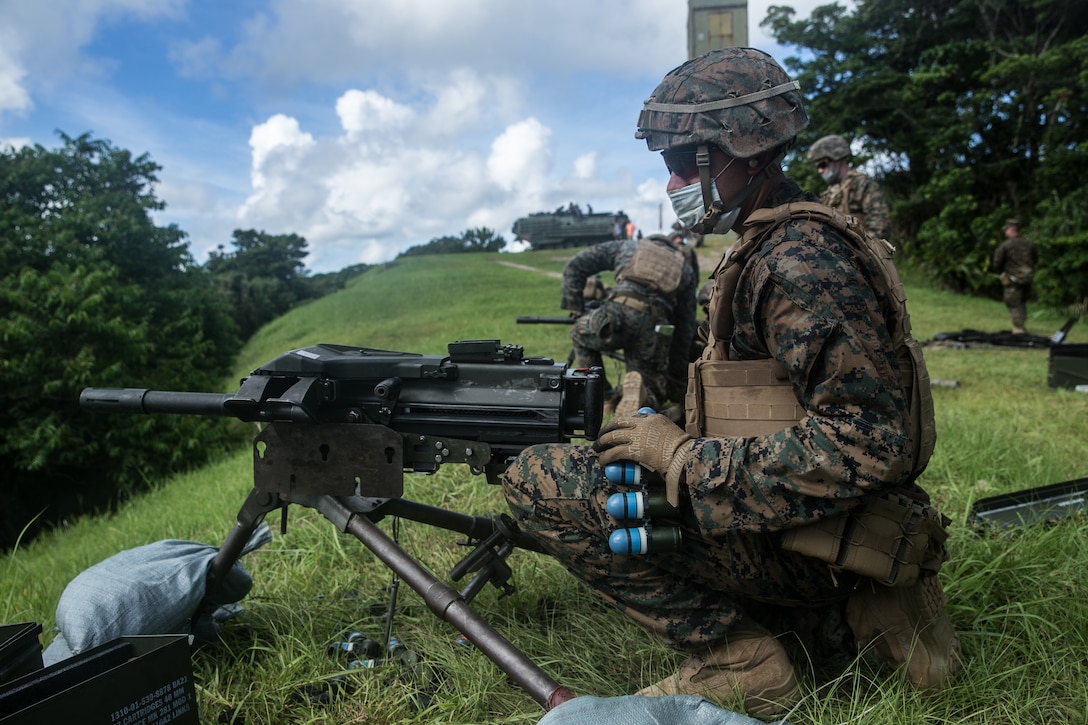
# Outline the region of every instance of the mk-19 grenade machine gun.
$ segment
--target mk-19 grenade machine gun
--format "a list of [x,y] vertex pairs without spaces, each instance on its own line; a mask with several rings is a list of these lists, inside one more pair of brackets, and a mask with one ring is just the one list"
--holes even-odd
[[[205,601],[213,601],[218,586],[241,555],[243,545],[268,513],[281,508],[284,524],[289,503],[314,508],[345,533],[351,533],[423,598],[432,612],[455,627],[546,710],[572,697],[569,690],[553,680],[471,608],[471,599],[489,583],[510,593],[508,555],[517,547],[540,551],[507,514],[492,518],[464,514],[403,499],[404,472],[433,473],[444,463],[463,463],[495,484],[513,456],[532,444],[595,438],[601,425],[604,390],[600,369],[576,370],[547,358],[525,357],[521,347],[485,340],[451,342],[446,357],[324,344],[289,351],[253,371],[233,394],[90,388],[81,392],[80,405],[88,411],[226,416],[266,424],[253,441],[254,486],[239,511],[237,521],[209,567]],[[465,535],[472,550],[448,573],[452,581],[475,574],[460,592],[436,577],[375,525],[386,516],[405,518]]]

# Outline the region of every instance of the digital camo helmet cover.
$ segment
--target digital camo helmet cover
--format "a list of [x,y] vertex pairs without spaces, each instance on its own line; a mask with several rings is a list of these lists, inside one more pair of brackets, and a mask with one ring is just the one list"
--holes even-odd
[[646,139],[649,149],[655,151],[703,143],[715,144],[734,158],[747,159],[791,141],[808,123],[798,83],[792,80],[770,55],[752,48],[728,48],[711,52],[685,63],[669,72],[647,100],[639,117],[636,138]]
[[841,135],[830,135],[821,138],[813,144],[807,153],[808,160],[816,161],[825,158],[835,161],[847,158],[851,156],[851,151],[848,143]]

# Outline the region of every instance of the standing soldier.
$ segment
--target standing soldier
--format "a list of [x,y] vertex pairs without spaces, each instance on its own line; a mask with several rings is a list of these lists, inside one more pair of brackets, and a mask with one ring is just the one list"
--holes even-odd
[[[695,273],[664,235],[650,235],[640,240],[628,239],[592,245],[574,256],[564,268],[561,306],[577,317],[571,330],[576,367],[602,366],[602,353],[622,350],[627,370],[617,411],[632,414],[645,404],[658,410],[669,400],[682,400],[690,347],[695,331]],[[597,308],[587,312],[584,291],[588,277],[606,270],[615,270],[616,285]],[[663,325],[674,327],[671,336],[656,332]],[[616,406],[620,391],[614,391],[608,407]]]
[[840,135],[830,135],[819,139],[809,150],[807,156],[814,163],[819,173],[828,186],[820,196],[821,203],[857,218],[865,228],[879,238],[887,239],[891,231],[890,213],[879,183],[850,166],[851,151],[848,142]]
[[[521,529],[604,599],[688,657],[678,671],[640,691],[645,695],[696,694],[728,707],[740,700],[750,714],[773,718],[797,704],[802,696],[786,644],[801,639],[802,653],[838,643],[870,651],[921,691],[946,686],[960,669],[958,638],[946,615],[938,571],[945,558],[946,522],[916,482],[935,445],[932,399],[920,346],[913,338],[889,244],[863,233],[854,220],[820,204],[780,170],[783,156],[808,122],[798,84],[765,52],[731,47],[691,60],[668,73],[643,106],[636,136],[661,153],[669,174],[667,191],[680,221],[701,233],[737,232],[744,235],[715,272],[710,308],[712,338],[689,374],[686,431],[659,413],[614,418],[592,446],[551,444],[529,447],[506,469],[504,493]],[[628,555],[609,546],[611,530],[619,528],[606,501],[623,486],[610,482],[605,467],[618,462],[637,463],[674,508],[654,521],[678,535],[650,555]]]
[[992,267],[995,272],[999,274],[1003,288],[1003,299],[1010,314],[1014,334],[1026,333],[1026,302],[1031,290],[1038,255],[1036,247],[1032,241],[1020,236],[1020,223],[1018,219],[1008,219],[1004,228],[1006,240],[997,247],[994,254]]

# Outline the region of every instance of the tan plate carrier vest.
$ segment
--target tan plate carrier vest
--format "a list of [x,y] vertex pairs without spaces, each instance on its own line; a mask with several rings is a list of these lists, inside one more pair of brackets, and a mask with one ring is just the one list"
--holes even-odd
[[[746,222],[747,232],[715,269],[710,306],[711,335],[702,357],[691,365],[685,405],[687,433],[696,437],[746,437],[770,434],[797,424],[807,413],[794,394],[786,369],[775,360],[728,360],[728,348],[733,330],[732,306],[740,275],[746,263],[778,226],[792,218],[827,223],[842,234],[856,255],[877,261],[881,277],[869,282],[888,292],[895,305],[889,323],[909,405],[911,434],[914,442],[912,480],[925,469],[935,445],[935,429],[929,377],[919,343],[911,336],[904,289],[893,261],[895,248],[866,232],[855,218],[819,203],[801,202],[755,211]],[[936,572],[948,555],[944,546],[949,520],[905,486],[895,491],[868,500],[852,512],[783,531],[783,548],[823,560],[833,569],[863,574],[889,586],[908,586],[923,572]]]
[[617,277],[617,281],[632,281],[670,298],[678,288],[682,277],[684,262],[682,253],[670,246],[650,240],[641,242],[637,246],[630,263]]

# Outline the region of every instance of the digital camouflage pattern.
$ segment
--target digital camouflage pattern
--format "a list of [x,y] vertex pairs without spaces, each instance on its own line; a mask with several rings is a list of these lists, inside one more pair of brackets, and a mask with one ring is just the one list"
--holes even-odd
[[689,61],[670,71],[645,103],[639,118],[636,138],[645,139],[651,152],[704,143],[717,145],[734,158],[747,159],[791,141],[808,123],[798,84],[789,77],[771,56],[752,48],[725,48]]
[[828,186],[820,195],[820,201],[826,205],[857,218],[866,229],[878,237],[887,239],[891,231],[891,223],[890,212],[882,190],[878,182],[854,169],[850,169],[845,178],[839,182]]
[[848,143],[842,136],[836,135],[829,135],[821,138],[812,145],[807,153],[808,160],[817,161],[824,158],[835,160],[839,160],[847,158],[851,156],[851,151]]
[[580,368],[603,366],[602,353],[622,350],[626,370],[641,373],[651,399],[646,403],[655,409],[668,400],[669,381],[663,372],[666,368],[671,339],[655,331],[655,317],[611,301],[605,301],[597,308],[575,321],[570,333],[574,354],[574,366]]
[[[676,292],[666,296],[630,279],[622,279],[622,272],[630,265],[639,244],[662,244],[672,249],[668,242],[648,237],[641,240],[619,240],[590,246],[573,257],[564,268],[561,308],[579,312],[585,309],[584,286],[589,277],[605,270],[615,270],[618,281],[607,299],[595,309],[577,319],[570,331],[577,367],[587,367],[602,364],[601,352],[622,350],[627,370],[641,373],[652,397],[651,405],[663,405],[669,398],[669,379],[685,380],[690,349],[695,332],[695,272],[685,263]],[[620,304],[615,298],[628,295],[644,303],[645,309]],[[669,322],[675,327],[671,337],[655,333],[655,325]]]
[[770,605],[813,608],[841,602],[848,592],[838,590],[821,561],[782,550],[773,538],[738,530],[713,538],[703,536],[690,511],[679,518],[685,542],[680,551],[644,556],[622,556],[612,553],[606,540],[620,526],[605,510],[608,496],[625,488],[608,481],[592,447],[549,444],[526,449],[507,469],[503,481],[505,495],[520,528],[541,544],[544,550],[601,596],[672,647],[694,652],[721,640],[745,610],[762,614]]
[[[736,359],[775,359],[787,368],[793,389],[808,413],[796,426],[768,435],[740,438],[694,438],[681,485],[682,531],[686,542],[680,551],[646,558],[612,556],[606,542],[611,523],[603,507],[610,489],[590,449],[567,446],[535,447],[524,452],[507,471],[503,490],[521,525],[564,565],[632,617],[679,648],[716,643],[744,610],[759,619],[764,602],[796,607],[833,603],[832,612],[850,595],[851,577],[833,579],[822,562],[782,550],[777,532],[850,511],[867,496],[910,484],[913,446],[909,430],[909,413],[891,333],[885,323],[896,305],[868,280],[881,279],[876,261],[860,259],[834,228],[817,221],[790,219],[770,233],[742,271],[733,305],[735,324],[729,355]],[[784,178],[762,203],[769,208],[793,201],[813,201],[792,181]]]
[[[860,626],[858,647],[878,640],[877,655],[894,668],[909,664],[911,635],[923,651],[907,678],[923,690],[936,683],[917,664],[941,661],[937,679],[952,676],[958,643],[939,602],[930,603],[918,586],[894,589],[894,605],[871,604],[860,584],[874,584],[845,568],[834,573],[820,559],[785,550],[782,533],[860,509],[889,491],[923,502],[929,498],[914,482],[915,444],[905,381],[896,352],[904,308],[883,257],[858,249],[824,215],[790,215],[752,239],[744,265],[729,268],[731,334],[720,342],[732,360],[772,360],[787,371],[791,389],[806,413],[795,425],[772,433],[739,437],[696,437],[676,451],[658,416],[625,420],[639,444],[621,452],[662,469],[661,456],[669,456],[669,485],[679,478],[679,508],[670,521],[680,528],[684,542],[677,551],[618,557],[608,548],[608,534],[622,525],[608,517],[605,502],[617,488],[606,480],[598,457],[589,447],[553,444],[525,449],[502,477],[505,496],[522,529],[593,590],[674,647],[701,655],[723,643],[742,617],[752,618],[775,634],[791,633],[819,646],[853,641]],[[733,157],[747,159],[784,148],[808,122],[797,87],[771,57],[756,50],[732,48],[707,54],[671,71],[643,107],[637,134],[652,150],[714,144]],[[770,166],[754,197],[765,210],[816,199]],[[737,666],[755,672],[761,663],[748,661]],[[706,199],[707,165],[699,165]]]
[[[869,281],[882,279],[877,261],[859,257],[833,226],[813,221],[792,219],[776,227],[742,270],[733,302],[734,331],[729,346],[731,360],[774,359],[787,369],[794,392],[808,414],[797,425],[770,435],[736,439],[697,438],[686,471],[687,486],[702,530],[707,535],[735,529],[767,533],[845,512],[860,503],[862,497],[907,483],[913,467],[913,443],[910,435],[909,407],[888,321],[895,313],[897,304]],[[794,201],[812,201],[792,180],[784,179],[763,203],[768,208]]]

